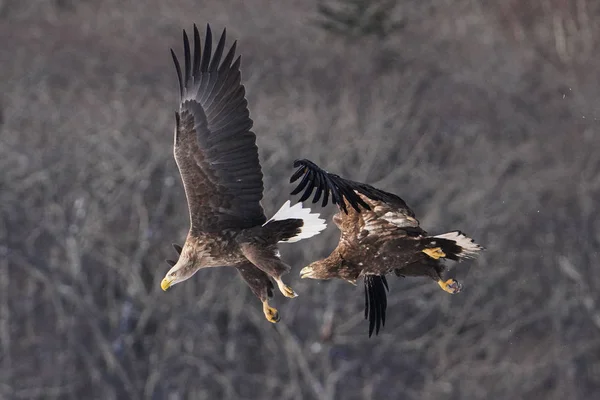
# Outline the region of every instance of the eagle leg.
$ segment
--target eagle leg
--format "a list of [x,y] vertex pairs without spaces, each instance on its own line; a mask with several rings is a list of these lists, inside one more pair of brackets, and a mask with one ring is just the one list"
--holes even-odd
[[242,277],[254,294],[256,296],[260,299],[263,304],[263,311],[265,316],[268,321],[275,323],[279,321],[279,312],[274,308],[269,306],[268,299],[273,297],[273,292],[274,286],[268,275],[250,262],[245,262],[237,265],[236,266]]
[[294,298],[298,296],[292,288],[284,283],[280,277],[277,278],[275,278],[275,280],[277,284],[279,289],[283,295],[290,298]]
[[250,262],[270,276],[276,281],[279,289],[284,296],[291,298],[298,296],[293,290],[293,289],[283,282],[281,276],[289,271],[291,268],[287,265],[279,258],[279,254],[274,246],[270,247],[265,247],[251,243],[243,243],[239,246],[244,255]]
[[462,288],[462,285],[458,281],[451,278],[445,281],[444,282],[441,278],[437,282],[440,287],[445,291],[451,294],[455,294],[460,292]]
[[279,322],[280,318],[279,314],[277,309],[274,308],[269,306],[268,301],[267,299],[266,299],[262,301],[263,303],[263,312],[266,318],[269,322],[275,323]]

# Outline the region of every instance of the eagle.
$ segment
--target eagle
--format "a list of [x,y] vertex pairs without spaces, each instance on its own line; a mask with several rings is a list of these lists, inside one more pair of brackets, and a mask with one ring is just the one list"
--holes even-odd
[[240,73],[241,56],[235,56],[237,40],[225,54],[226,28],[222,33],[214,51],[211,27],[207,25],[203,50],[198,28],[194,24],[193,53],[187,33],[183,30],[184,60],[182,69],[175,52],[171,49],[180,89],[180,108],[175,114],[174,144],[173,151],[185,192],[189,211],[190,227],[183,246],[175,245],[178,255],[177,261],[166,260],[171,267],[162,280],[161,287],[165,291],[174,285],[191,278],[199,269],[226,266],[234,266],[252,291],[261,301],[266,320],[274,323],[279,321],[279,312],[267,302],[273,295],[273,279],[284,296],[291,298],[296,296],[294,290],[283,282],[282,277],[291,268],[279,258],[278,243],[291,243],[317,235],[326,227],[325,220],[298,203],[292,206],[289,200],[267,221],[261,202],[263,195],[263,178],[255,135],[251,130],[254,121],[250,118]]
[[324,279],[339,278],[355,285],[358,277],[364,277],[365,299],[365,319],[369,319],[369,338],[375,329],[376,336],[385,324],[388,284],[386,275],[392,273],[399,277],[414,276],[427,276],[436,281],[443,290],[452,294],[460,292],[462,284],[451,278],[445,280],[442,276],[445,269],[442,259],[458,261],[473,257],[484,248],[458,230],[431,237],[420,225],[414,213],[400,197],[363,183],[352,181],[326,171],[307,159],[294,161],[294,167],[298,168],[290,178],[290,184],[303,177],[291,194],[296,195],[304,191],[298,202],[308,200],[314,191],[313,203],[317,203],[322,197],[322,208],[327,205],[331,195],[331,202],[338,205],[338,212],[332,219],[341,232],[338,245],[327,258],[313,262],[300,271],[301,278]]

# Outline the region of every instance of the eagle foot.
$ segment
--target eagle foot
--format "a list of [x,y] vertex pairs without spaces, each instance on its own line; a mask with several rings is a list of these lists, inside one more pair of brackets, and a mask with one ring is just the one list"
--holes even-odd
[[422,252],[426,254],[430,257],[437,260],[446,256],[446,254],[442,251],[441,247],[437,247],[435,248],[427,248],[422,250]]
[[279,289],[282,294],[286,297],[290,298],[294,298],[298,296],[292,288],[284,283],[281,279],[277,279],[276,281]]
[[460,292],[462,288],[462,285],[457,281],[453,279],[449,279],[445,281],[445,282],[441,280],[437,281],[438,285],[445,291],[451,294],[455,294]]
[[266,318],[269,322],[276,323],[280,321],[280,317],[277,309],[274,308],[269,306],[267,300],[263,301],[263,311]]

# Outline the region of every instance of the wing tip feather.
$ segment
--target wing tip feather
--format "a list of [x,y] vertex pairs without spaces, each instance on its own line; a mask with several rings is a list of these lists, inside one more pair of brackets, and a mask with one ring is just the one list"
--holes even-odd
[[[328,188],[331,193],[331,201],[347,214],[348,212],[346,205],[347,202],[356,212],[360,213],[362,209],[371,210],[370,205],[359,195],[363,195],[374,201],[379,201],[399,207],[405,208],[410,215],[415,215],[405,202],[399,196],[376,188],[367,184],[343,178],[336,174],[331,173],[323,169],[308,159],[298,159],[294,161],[293,166],[298,169],[290,179],[291,183],[304,175],[304,178],[291,194],[296,194],[304,190],[303,198],[311,197],[314,186],[325,190],[325,195],[322,200],[325,206],[329,197]],[[319,191],[314,194],[313,202],[318,201]]]
[[323,202],[326,206],[328,195],[331,194],[331,201],[347,214],[346,201],[358,212],[362,212],[360,207],[370,211],[370,207],[355,191],[361,184],[342,178],[323,169],[313,162],[307,159],[298,159],[293,162],[294,167],[299,169],[290,177],[290,183],[304,175],[303,179],[291,193],[293,195],[299,193],[304,190],[301,201],[308,199],[313,193],[314,187],[318,188],[312,203],[316,203],[322,192],[325,191]]

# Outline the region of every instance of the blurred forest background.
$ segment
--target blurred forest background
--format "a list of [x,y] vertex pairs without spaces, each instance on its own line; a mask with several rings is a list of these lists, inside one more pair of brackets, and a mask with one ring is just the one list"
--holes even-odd
[[[589,399],[600,392],[600,213],[596,205],[600,196],[600,2],[588,0],[508,0],[497,2],[470,0],[329,0],[178,1],[98,0],[0,0],[0,399]],[[178,93],[169,47],[182,54],[181,28],[228,28],[229,45],[236,39],[265,178],[264,208],[269,216],[289,197],[293,159],[305,157],[332,171],[401,195],[416,212],[424,228],[436,234],[459,228],[488,248],[478,260],[456,265],[449,273],[465,285],[460,295],[449,296],[428,279],[392,279],[387,323],[380,336],[369,339],[363,315],[363,288],[337,282],[300,281],[299,269],[332,250],[340,236],[333,223],[323,234],[295,245],[282,245],[282,256],[294,267],[286,279],[300,295],[291,301],[277,294],[273,302],[283,318],[276,326],[265,321],[259,303],[232,268],[203,271],[165,294],[158,284],[169,267],[163,259],[175,257],[171,242],[183,244],[189,223],[185,196],[172,154],[172,137]]]

